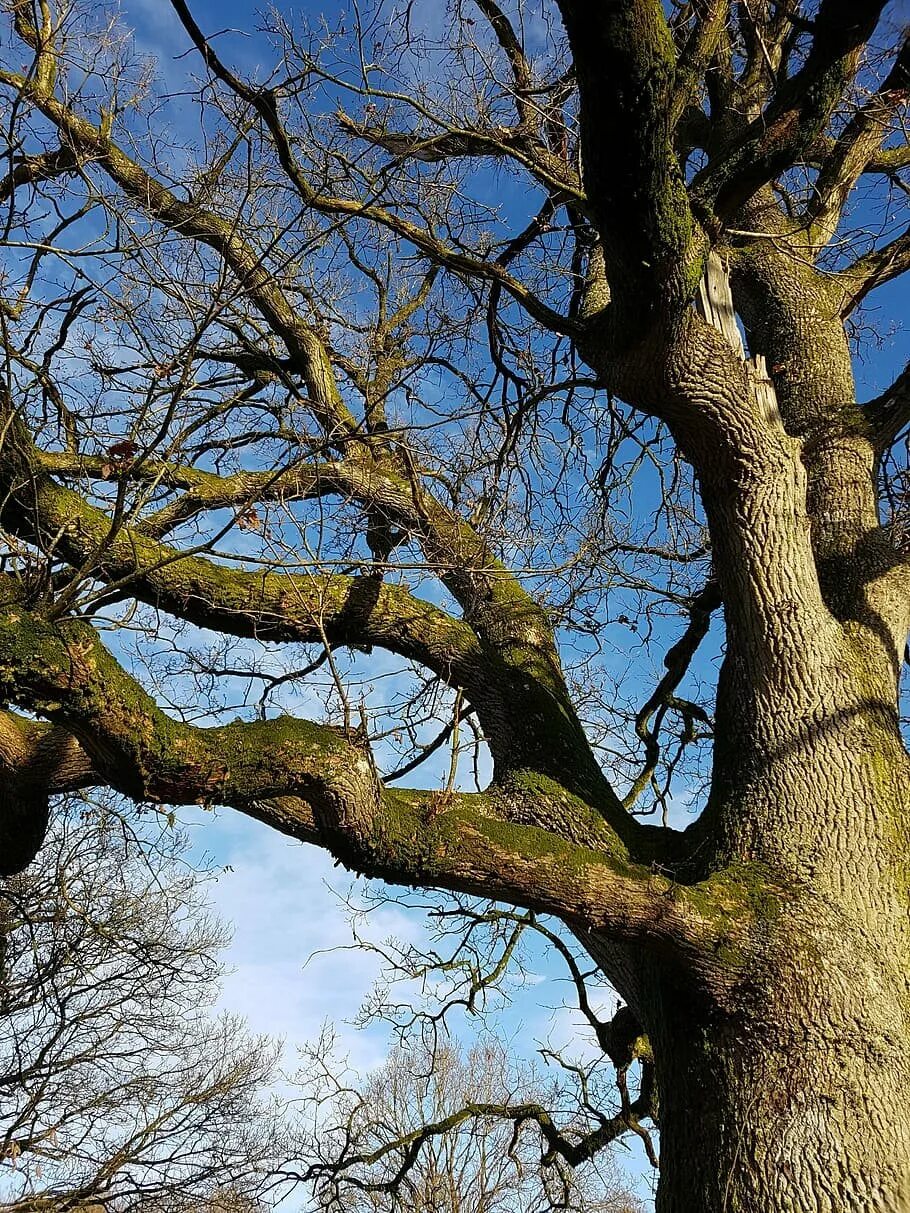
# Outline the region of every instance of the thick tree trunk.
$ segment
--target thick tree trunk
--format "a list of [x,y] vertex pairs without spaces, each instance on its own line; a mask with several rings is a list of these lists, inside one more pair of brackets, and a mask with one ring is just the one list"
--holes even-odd
[[661,1100],[661,1169],[657,1213],[904,1213],[910,1206],[910,1056],[904,983],[890,959],[859,929],[846,935],[841,917],[814,903],[783,923],[769,950],[784,952],[785,940],[794,940],[793,950],[771,984],[757,980],[749,1006],[734,1016],[694,1016],[690,1005],[654,1035]]
[[597,958],[628,998],[652,1041],[660,1096],[661,1166],[657,1213],[908,1213],[910,1209],[910,923],[906,833],[910,810],[910,766],[893,703],[893,675],[882,644],[860,651],[852,645],[805,682],[807,696],[794,683],[766,688],[773,712],[756,711],[753,680],[748,703],[738,692],[735,671],[725,672],[726,694],[721,697],[714,793],[704,818],[691,829],[693,864],[756,876],[755,925],[744,949],[719,958],[737,976],[731,990],[716,995],[675,960],[642,962],[630,953],[609,952]]

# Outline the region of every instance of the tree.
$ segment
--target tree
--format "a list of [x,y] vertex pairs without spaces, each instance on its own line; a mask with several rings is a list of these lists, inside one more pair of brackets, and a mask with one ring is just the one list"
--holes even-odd
[[[498,1038],[486,1038],[467,1050],[450,1041],[433,1049],[424,1044],[395,1049],[383,1065],[360,1080],[346,1072],[324,1039],[307,1052],[302,1079],[305,1103],[302,1155],[310,1160],[304,1175],[313,1188],[320,1209],[350,1213],[377,1213],[404,1208],[417,1213],[541,1213],[548,1209],[564,1209],[572,1213],[637,1213],[642,1204],[622,1186],[606,1158],[603,1172],[554,1166],[555,1159],[542,1158],[537,1134],[529,1131],[560,1096],[558,1091],[545,1089],[535,1069],[517,1062]],[[515,1122],[515,1108],[521,1100],[526,1120]]]
[[[910,372],[865,404],[857,401],[850,340],[861,303],[908,268],[910,237],[903,224],[909,46],[883,2],[579,1],[339,7],[308,31],[273,14],[257,42],[209,41],[185,0],[172,0],[175,25],[197,56],[168,66],[186,76],[160,90],[97,5],[7,0],[5,230],[2,522],[7,534],[0,650],[3,717],[5,867],[26,865],[42,840],[48,795],[93,781],[152,805],[223,804],[330,852],[350,868],[400,884],[455,890],[556,916],[575,934],[628,1004],[606,1041],[621,1068],[651,1048],[660,1096],[660,1211],[905,1209],[910,1205],[908,767],[897,705],[910,590],[903,509]],[[665,662],[652,694],[608,684],[632,628]],[[438,791],[402,790],[396,781],[447,743],[453,759]],[[493,765],[487,785],[465,792],[457,761],[470,731]],[[699,689],[713,668],[691,658],[723,630],[723,658],[709,699]],[[698,818],[683,830],[671,815],[673,787],[698,799]],[[393,657],[411,665],[413,684],[375,683]],[[180,143],[161,135],[195,107]],[[270,64],[245,72],[231,50]]]
[[0,895],[2,918],[2,985],[0,989],[0,1192],[10,1213],[81,1211],[85,1213],[189,1213],[204,1208],[254,1210],[274,1168],[277,1127],[265,1096],[275,1058],[272,1045],[251,1036],[235,1018],[210,1014],[219,975],[217,957],[225,942],[224,928],[206,912],[199,874],[180,860],[180,836],[171,834],[155,849],[132,834],[114,813],[58,816],[39,858],[25,873],[4,880]]

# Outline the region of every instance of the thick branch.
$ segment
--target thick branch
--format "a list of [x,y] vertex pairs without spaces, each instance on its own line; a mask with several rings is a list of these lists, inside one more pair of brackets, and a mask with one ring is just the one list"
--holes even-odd
[[0,711],[0,877],[20,870],[30,862],[42,843],[48,822],[49,797],[54,794],[78,790],[96,783],[98,779],[86,754],[71,735],[65,729],[18,716],[8,711]]
[[[683,949],[708,981],[720,979],[713,948],[717,939],[748,930],[750,915],[744,897],[727,882],[692,890],[653,878],[649,869],[630,863],[606,829],[600,851],[575,845],[535,827],[507,823],[518,789],[474,795],[383,791],[363,743],[337,729],[285,717],[202,729],[168,717],[103,647],[92,626],[74,620],[55,626],[25,609],[16,583],[7,578],[2,587],[6,603],[0,611],[0,696],[52,719],[77,735],[97,774],[132,800],[157,804],[217,803],[233,806],[299,839],[325,847],[350,866],[394,882],[445,887],[529,906],[631,941]],[[529,790],[532,799],[570,793]]]
[[10,170],[0,181],[0,201],[4,201],[11,197],[18,186],[35,184],[56,178],[73,169],[78,161],[71,148],[62,147],[54,151],[25,156],[14,161]]
[[696,23],[679,55],[674,80],[671,110],[671,125],[675,128],[691,102],[696,100],[705,70],[715,55],[722,32],[729,18],[730,0],[701,0],[692,6],[696,15]]
[[624,0],[596,6],[583,0],[561,0],[560,7],[574,58],[579,89],[584,182],[603,243],[608,277],[614,297],[636,311],[654,306],[659,300],[681,302],[690,299],[699,278],[702,242],[691,215],[683,177],[672,143],[671,119],[676,53],[660,0]]
[[[378,578],[245,572],[166,545],[126,526],[113,527],[109,516],[39,470],[35,449],[20,418],[8,416],[0,478],[10,487],[2,517],[8,529],[71,564],[82,577],[104,581],[111,590],[126,588],[133,597],[201,626],[262,640],[318,641],[359,646],[376,644],[423,664],[452,686],[463,688],[483,727],[499,776],[527,767],[552,773],[592,799],[623,835],[634,827],[600,770],[572,706],[549,624],[541,609],[487,552],[471,528],[429,501],[423,508],[438,511],[439,520],[426,519],[432,536],[439,530],[457,559],[453,571],[440,575],[466,598],[465,622]],[[599,817],[587,811],[580,817],[566,810],[558,827],[580,840],[597,832]],[[475,555],[480,568],[470,570]]]
[[505,54],[511,68],[516,92],[516,103],[519,119],[525,121],[532,121],[534,116],[533,111],[528,108],[526,95],[532,86],[531,68],[523,47],[512,23],[495,0],[475,0],[475,4],[490,24],[498,42]]
[[225,566],[201,556],[188,554],[127,527],[111,535],[111,520],[104,512],[46,476],[36,475],[22,491],[19,511],[7,503],[7,525],[23,537],[60,556],[76,568],[114,588],[127,588],[135,598],[203,627],[264,641],[328,642],[361,646],[377,645],[420,663],[456,685],[471,686],[477,676],[480,647],[474,631],[442,610],[414,597],[404,588],[372,578],[325,574],[253,573]]
[[[335,466],[361,501],[421,534],[430,558],[446,562],[438,573],[465,608],[465,623],[374,577],[358,578],[244,573],[168,546],[119,523],[41,471],[41,458],[23,421],[7,406],[0,478],[8,488],[3,518],[8,529],[72,565],[81,579],[92,578],[197,624],[259,639],[299,640],[362,645],[378,644],[428,667],[452,686],[463,688],[481,722],[499,776],[527,767],[565,780],[595,802],[623,836],[633,826],[601,772],[574,711],[563,677],[551,628],[542,610],[490,553],[482,537],[423,490],[408,456],[408,481],[398,484],[374,462],[347,460]],[[580,840],[597,833],[598,813],[568,814],[547,823]]]
[[395,484],[372,460],[359,462],[354,457],[343,461],[296,461],[283,468],[264,471],[239,471],[225,476],[192,467],[142,458],[125,463],[114,461],[108,456],[34,450],[34,459],[42,470],[56,477],[69,480],[88,479],[117,483],[129,481],[183,491],[177,498],[150,516],[144,517],[135,526],[140,533],[152,538],[162,538],[177,527],[202,513],[225,509],[240,511],[257,503],[299,501],[333,495],[367,504],[392,497],[398,502],[397,516],[416,526],[416,513],[403,498],[402,487]]
[[[868,159],[863,169],[863,174],[890,176],[902,169],[910,166],[910,141],[893,147],[881,148]],[[805,163],[820,169],[833,152],[837,141],[829,136],[821,136],[805,156]]]

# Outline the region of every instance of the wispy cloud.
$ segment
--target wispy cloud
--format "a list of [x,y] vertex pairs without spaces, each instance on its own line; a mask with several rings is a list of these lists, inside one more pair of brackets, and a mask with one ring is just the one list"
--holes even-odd
[[[290,1063],[296,1046],[316,1036],[326,1021],[335,1023],[342,1046],[358,1069],[367,1069],[385,1058],[389,1042],[380,1027],[361,1032],[347,1025],[376,981],[380,966],[377,956],[354,946],[342,896],[349,883],[324,852],[292,842],[237,814],[226,812],[213,819],[209,814],[194,833],[196,846],[225,868],[212,890],[211,899],[219,914],[234,925],[234,938],[225,958],[230,970],[224,981],[221,1006],[244,1015],[254,1031],[284,1038]],[[371,915],[370,932],[373,938],[413,938],[420,929],[420,923],[390,906]]]

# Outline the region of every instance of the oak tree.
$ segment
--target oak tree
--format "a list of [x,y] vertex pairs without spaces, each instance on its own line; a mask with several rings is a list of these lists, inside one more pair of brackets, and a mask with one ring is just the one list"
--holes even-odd
[[[557,917],[576,935],[628,1006],[604,1040],[621,1072],[647,1049],[660,1098],[660,1213],[910,1208],[909,763],[897,706],[910,594],[903,510],[910,375],[861,404],[852,367],[864,302],[907,269],[905,108],[910,50],[895,7],[868,0],[535,0],[330,6],[310,27],[274,12],[244,40],[181,0],[168,10],[180,51],[160,83],[102,7],[61,0],[5,0],[2,336],[0,515],[6,547],[0,591],[4,869],[26,866],[42,840],[50,795],[91,782],[143,805],[224,804],[387,882],[460,891]],[[453,758],[434,792],[399,783],[448,748]],[[477,739],[476,792],[458,758]],[[699,810],[689,825],[674,812],[674,788]],[[639,680],[613,683],[634,647]]]

